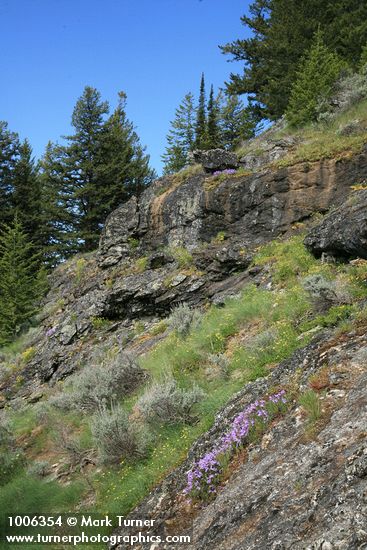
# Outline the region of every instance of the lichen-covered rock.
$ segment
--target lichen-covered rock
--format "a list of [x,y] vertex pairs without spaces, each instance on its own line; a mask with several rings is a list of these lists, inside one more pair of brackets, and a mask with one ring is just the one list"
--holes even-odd
[[212,173],[218,171],[229,169],[234,169],[238,167],[238,158],[236,154],[232,152],[223,149],[217,148],[216,149],[206,150],[197,150],[193,151],[192,155],[195,162],[201,164],[207,173]]
[[[134,511],[130,517],[155,519],[154,530],[165,529],[166,533],[191,534],[193,538],[189,549],[248,550],[287,550],[336,549],[355,550],[365,548],[367,541],[366,525],[367,517],[367,468],[366,424],[367,420],[367,367],[359,352],[367,345],[366,327],[361,327],[358,332],[348,333],[340,341],[329,333],[316,337],[313,342],[273,369],[269,377],[250,384],[237,394],[217,416],[213,427],[193,445],[185,462],[167,477]],[[308,434],[307,417],[302,413],[296,399],[290,401],[288,411],[271,425],[260,442],[251,444],[237,467],[212,501],[201,506],[188,505],[182,492],[186,482],[186,473],[194,462],[210,450],[227,430],[233,418],[248,404],[270,392],[275,387],[291,388],[293,393],[307,390],[310,376],[314,376],[327,365],[329,384],[321,396],[322,416],[314,433]],[[166,544],[162,548],[173,549],[173,545]],[[146,549],[150,546],[142,544],[141,548]]]
[[324,254],[342,259],[361,258],[367,259],[367,189],[353,193],[352,197],[330,214],[326,216],[324,220],[310,231],[304,242],[306,246],[317,258]]

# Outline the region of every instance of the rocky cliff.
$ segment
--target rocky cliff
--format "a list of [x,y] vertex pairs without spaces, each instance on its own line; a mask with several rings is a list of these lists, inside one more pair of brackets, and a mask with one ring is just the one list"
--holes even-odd
[[[176,175],[158,179],[139,199],[133,198],[110,215],[106,222],[97,253],[75,259],[59,267],[52,275],[50,291],[41,314],[41,326],[29,344],[36,352],[23,371],[25,382],[21,389],[22,396],[41,391],[40,386],[62,379],[87,361],[99,336],[103,318],[112,322],[102,330],[103,339],[121,342],[126,346],[131,339],[133,321],[141,320],[147,325],[168,314],[175,305],[184,302],[195,307],[209,302],[219,303],[227,296],[235,294],[256,272],[246,270],[250,265],[254,248],[281,235],[293,233],[301,224],[307,224],[314,216],[342,203],[349,194],[353,185],[367,177],[367,152],[363,150],[360,154],[277,169],[267,166],[250,173],[240,165],[237,170],[228,170],[225,163],[218,166],[223,169],[213,175],[199,167]],[[8,380],[5,395],[14,395]]]
[[[179,455],[161,483],[161,474],[149,485],[155,489],[132,511],[132,517],[154,519],[157,530],[194,535],[190,548],[300,550],[358,549],[367,548],[366,513],[366,331],[366,233],[367,190],[351,191],[367,179],[367,149],[324,160],[277,168],[272,162],[295,145],[293,140],[272,143],[266,142],[264,163],[247,156],[239,160],[217,150],[195,159],[201,163],[177,175],[160,178],[138,198],[133,198],[108,216],[97,252],[73,259],[58,267],[50,277],[50,289],[38,318],[38,326],[26,338],[23,351],[10,367],[6,352],[0,358],[7,367],[0,381],[1,407],[16,410],[46,402],[63,380],[98,360],[111,349],[125,350],[143,358],[171,337],[165,320],[176,305],[184,303],[203,312],[214,310],[218,326],[199,334],[208,339],[207,350],[198,342],[192,362],[175,358],[173,348],[185,345],[177,338],[167,356],[189,378],[212,381],[217,375],[209,364],[219,352],[235,365],[229,375],[214,383],[213,392],[228,384],[229,388],[225,406],[211,405],[217,413],[210,429],[201,427],[196,441],[185,456]],[[189,500],[184,492],[188,471],[227,434],[232,422],[252,403],[258,402],[280,388],[287,396],[286,410],[273,416],[267,428],[232,456],[215,498]],[[65,478],[64,463],[55,462],[54,477]],[[221,332],[221,314],[233,324]],[[258,292],[260,305],[251,305],[251,292]],[[262,350],[255,363],[254,341]],[[318,260],[313,259],[301,243],[306,231],[305,245]],[[93,451],[87,465],[96,465]],[[241,312],[235,310],[237,301],[243,304]],[[141,379],[155,375],[147,371]]]

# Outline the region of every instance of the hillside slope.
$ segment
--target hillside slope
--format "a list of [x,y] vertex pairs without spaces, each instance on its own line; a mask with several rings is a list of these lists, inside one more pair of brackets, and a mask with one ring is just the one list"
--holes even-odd
[[[276,136],[273,129],[256,142],[267,154],[254,166],[249,154],[238,157],[217,149],[197,156],[199,163],[178,174],[158,179],[139,199],[133,198],[112,213],[106,221],[98,251],[61,264],[50,277],[50,287],[35,327],[19,341],[0,352],[1,419],[10,437],[0,481],[0,499],[3,511],[41,509],[79,509],[155,518],[157,527],[176,533],[194,532],[193,548],[315,548],[363,548],[365,543],[365,411],[367,296],[366,238],[367,216],[367,151],[363,143],[332,156],[298,163],[299,139]],[[188,473],[229,434],[233,423],[253,402],[263,403],[267,410],[237,442],[220,455],[211,489],[204,485],[185,491]],[[145,436],[145,447],[131,456],[114,452],[114,436],[103,450],[94,430],[102,408],[107,420],[117,406],[128,419],[131,438]],[[166,401],[168,414],[150,419],[145,405],[153,394],[159,404]],[[172,412],[172,395],[177,402],[195,394],[191,405]],[[29,485],[28,497],[19,504],[19,489]]]

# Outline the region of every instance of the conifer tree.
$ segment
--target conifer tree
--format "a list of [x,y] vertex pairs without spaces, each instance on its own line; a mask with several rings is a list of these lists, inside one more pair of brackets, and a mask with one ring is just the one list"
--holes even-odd
[[218,103],[218,99],[214,99],[214,90],[212,84],[211,86],[208,104],[208,114],[207,133],[206,148],[210,149],[222,146],[221,145],[221,140],[219,122],[219,115],[220,115]]
[[196,116],[195,135],[195,149],[205,149],[207,142],[207,125],[206,104],[205,85],[205,81],[204,74],[202,74],[200,88],[199,98]]
[[37,304],[42,288],[41,280],[38,269],[38,258],[32,254],[32,244],[28,239],[19,221],[15,219],[10,225],[5,225],[0,234],[0,346],[9,343],[14,339],[35,313]]
[[221,135],[222,146],[229,150],[235,150],[244,141],[255,136],[256,121],[251,110],[245,107],[243,103],[236,94],[231,96],[227,96],[224,102],[222,103],[220,113]]
[[79,248],[79,244],[73,227],[74,221],[73,207],[75,203],[72,189],[68,186],[68,181],[64,182],[65,162],[65,149],[59,145],[49,142],[46,147],[45,153],[40,162],[40,173],[39,177],[41,190],[41,199],[40,234],[39,241],[42,245],[43,249],[43,262],[46,267],[50,268],[54,267],[63,259],[77,252]]
[[28,140],[25,140],[19,147],[19,157],[14,167],[13,180],[12,205],[14,211],[24,231],[33,243],[34,251],[40,253],[40,258],[43,251],[43,244],[41,238],[41,228],[42,222],[41,218],[42,202],[41,189],[39,177],[38,168],[32,155],[32,149]]
[[332,90],[333,85],[338,78],[345,65],[338,56],[327,48],[323,40],[321,31],[319,29],[315,34],[313,42],[310,49],[303,59],[291,92],[289,104],[287,111],[287,118],[290,124],[294,126],[298,126],[316,120],[317,114],[317,107],[321,99],[329,97]]
[[195,137],[195,116],[196,112],[194,104],[194,98],[192,93],[187,93],[182,102],[176,110],[174,119],[171,123],[171,127],[167,136],[167,145],[165,154],[161,157],[164,163],[164,174],[174,173],[186,166],[187,162],[188,153],[193,150]]
[[18,135],[8,129],[8,124],[4,121],[0,121],[0,223],[10,223],[13,215],[13,210],[12,199],[14,180],[14,171],[19,155],[19,147],[20,147]]
[[98,199],[100,203],[100,213],[103,222],[110,212],[133,195],[140,195],[145,188],[151,183],[155,176],[154,172],[149,166],[149,158],[141,144],[132,122],[126,116],[126,103],[127,95],[123,92],[118,93],[119,98],[117,107],[105,124],[101,142],[101,152],[102,162],[97,170],[98,176],[107,183],[100,191]]

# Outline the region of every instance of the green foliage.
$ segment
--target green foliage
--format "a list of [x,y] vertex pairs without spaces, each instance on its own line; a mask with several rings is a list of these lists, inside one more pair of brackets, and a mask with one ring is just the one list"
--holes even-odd
[[135,361],[132,356],[122,353],[112,354],[103,359],[99,357],[96,363],[85,367],[73,378],[72,383],[71,391],[56,395],[52,402],[57,407],[63,409],[75,409],[85,411],[93,411],[98,409],[101,405],[108,406],[112,401],[129,394],[139,385],[144,377],[144,373]]
[[176,334],[179,338],[186,338],[190,332],[190,330],[198,326],[199,322],[200,324],[201,317],[200,313],[196,310],[191,308],[186,304],[182,304],[174,308],[168,320],[168,324],[172,330],[174,330]]
[[340,75],[345,65],[338,56],[327,48],[323,40],[321,33],[317,32],[310,48],[303,59],[295,81],[292,87],[288,107],[286,112],[289,123],[293,126],[300,126],[316,120],[318,112],[318,103],[323,99],[328,98],[331,94],[334,84]]
[[104,408],[100,409],[93,418],[91,427],[94,443],[99,452],[100,460],[104,463],[114,464],[120,462],[125,459],[132,460],[143,456],[146,450],[147,440],[146,434],[142,432],[141,427],[134,424],[123,409],[119,406],[112,406],[111,410]]
[[171,255],[178,263],[179,267],[182,268],[187,268],[193,265],[193,258],[190,252],[186,248],[178,246],[175,247],[167,247],[166,250],[167,254]]
[[12,225],[5,226],[0,235],[0,345],[6,344],[14,340],[35,313],[37,308],[37,302],[44,288],[43,285],[44,281],[38,268],[38,257],[32,254],[32,244],[28,241],[19,221],[15,219]]
[[237,95],[227,95],[225,101],[221,103],[220,114],[220,122],[221,146],[230,150],[234,150],[238,148],[242,142],[254,137],[255,134],[256,122],[250,109],[245,107],[243,103]]
[[194,122],[196,110],[194,104],[194,98],[192,93],[187,93],[182,102],[176,110],[174,119],[171,123],[171,127],[167,136],[167,145],[165,154],[161,157],[164,163],[164,174],[169,174],[177,172],[186,166],[188,158],[188,153],[193,150],[194,144]]
[[190,389],[185,389],[179,388],[175,379],[171,377],[167,377],[163,382],[156,382],[152,384],[138,400],[136,406],[143,418],[146,422],[153,425],[170,424],[172,425],[182,423],[192,424],[196,418],[193,414],[193,407],[203,399],[204,393],[198,386],[194,386]]
[[218,100],[214,98],[214,90],[212,84],[210,91],[208,106],[207,134],[206,148],[210,149],[219,147],[221,146],[220,117],[220,113],[219,104]]
[[308,390],[299,397],[299,404],[302,406],[306,413],[310,423],[314,423],[320,419],[322,412],[321,403],[319,395],[313,390]]
[[2,486],[9,482],[21,469],[24,462],[24,457],[20,449],[17,448],[15,440],[11,432],[10,426],[6,421],[2,420],[0,422],[0,486]]
[[108,103],[101,100],[101,94],[94,88],[87,86],[75,106],[72,117],[72,123],[74,134],[66,137],[68,145],[48,150],[48,158],[44,161],[43,178],[48,189],[50,189],[50,179],[57,183],[57,192],[50,198],[55,212],[60,218],[59,226],[62,230],[59,238],[67,244],[63,248],[63,254],[69,254],[77,250],[87,251],[92,250],[97,246],[101,227],[109,213],[134,193],[139,194],[151,181],[154,176],[148,165],[149,157],[145,154],[132,124],[126,117],[126,95],[120,91],[118,106],[110,117],[106,119],[109,109]]
[[277,119],[286,111],[292,86],[295,80],[300,61],[311,45],[313,35],[320,28],[324,34],[326,46],[334,51],[351,66],[356,66],[360,57],[362,49],[367,41],[367,31],[365,23],[367,16],[367,5],[357,0],[348,0],[344,2],[325,0],[254,0],[250,5],[248,13],[240,19],[246,28],[246,36],[231,42],[221,47],[223,53],[230,55],[232,59],[243,63],[243,72],[239,74],[231,73],[226,92],[233,94],[249,94],[250,104],[254,112],[260,118]]
[[361,70],[364,70],[367,64],[367,43],[363,48],[361,54],[360,60],[359,62]]
[[22,474],[12,480],[4,486],[0,488],[0,528],[2,531],[5,526],[5,519],[8,514],[34,514],[36,509],[38,513],[48,514],[52,511],[62,512],[67,511],[78,502],[84,489],[82,483],[73,483],[67,486],[61,485],[54,481],[48,482],[43,482],[38,479]]
[[205,81],[204,74],[202,74],[200,86],[199,100],[196,114],[195,135],[195,149],[205,149],[207,142],[207,113],[206,104],[205,85]]

